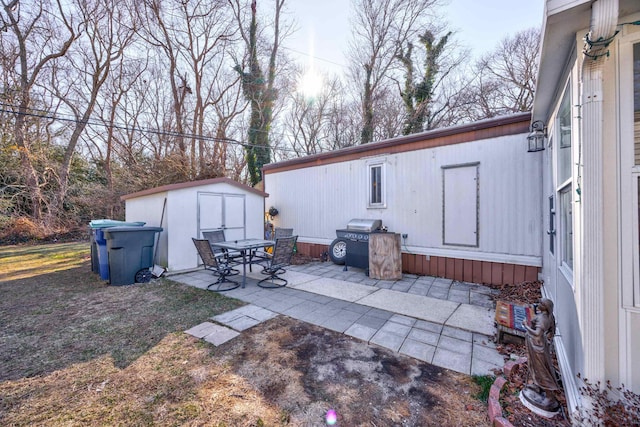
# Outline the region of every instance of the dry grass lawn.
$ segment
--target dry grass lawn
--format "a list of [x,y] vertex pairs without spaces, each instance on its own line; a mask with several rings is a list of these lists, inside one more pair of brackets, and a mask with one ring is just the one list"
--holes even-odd
[[78,426],[82,425],[305,426],[325,425],[324,415],[329,408],[337,410],[340,426],[434,425],[455,426],[482,426],[488,424],[485,405],[473,397],[479,390],[470,378],[399,355],[340,334],[280,316],[242,333],[239,337],[217,348],[181,332],[241,303],[215,293],[184,286],[165,279],[151,283],[119,287],[109,286],[90,271],[88,243],[0,248],[0,425]]

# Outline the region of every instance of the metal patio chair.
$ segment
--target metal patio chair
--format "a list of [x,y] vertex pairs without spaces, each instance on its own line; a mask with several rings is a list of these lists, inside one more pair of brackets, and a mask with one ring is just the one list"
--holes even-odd
[[243,257],[239,252],[233,252],[226,249],[215,246],[215,243],[224,242],[226,239],[223,229],[217,229],[219,230],[207,231],[202,232],[203,237],[208,240],[212,247],[213,252],[218,256],[223,256],[230,262],[237,264],[242,262],[237,260]]
[[293,236],[293,228],[275,228],[274,233],[273,240],[283,237],[289,237]]
[[[289,237],[293,236],[293,228],[275,228],[271,233],[268,239],[275,240],[279,238],[284,237]],[[270,259],[272,255],[273,251],[273,246],[265,247],[264,250],[257,251],[251,255],[259,259]]]
[[214,253],[210,243],[207,239],[198,239],[192,238],[199,255],[203,262],[205,269],[213,272],[214,276],[218,276],[216,282],[209,284],[206,289],[210,290],[212,287],[217,285],[216,291],[228,291],[236,288],[240,286],[240,283],[236,281],[228,279],[227,277],[239,274],[238,270],[233,269],[229,263],[229,260],[224,257],[218,256]]
[[285,237],[277,238],[273,250],[273,254],[265,261],[267,262],[263,267],[261,273],[268,276],[258,282],[258,286],[265,288],[277,288],[286,286],[288,282],[287,280],[279,276],[280,275],[286,272],[285,267],[290,265],[298,235],[297,236]]

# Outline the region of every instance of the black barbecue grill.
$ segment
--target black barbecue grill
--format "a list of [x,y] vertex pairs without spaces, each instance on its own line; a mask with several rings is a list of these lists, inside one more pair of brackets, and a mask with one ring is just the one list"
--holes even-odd
[[368,273],[369,263],[369,236],[371,233],[380,232],[382,228],[382,221],[378,219],[352,219],[347,225],[346,229],[340,229],[336,230],[336,234],[337,238],[331,243],[329,254],[333,262],[337,264],[345,264],[345,269],[349,266],[365,269]]

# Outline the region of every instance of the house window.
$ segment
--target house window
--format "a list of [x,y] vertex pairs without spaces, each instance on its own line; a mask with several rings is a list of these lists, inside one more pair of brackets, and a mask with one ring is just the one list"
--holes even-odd
[[635,275],[635,284],[633,292],[633,302],[636,307],[640,307],[640,43],[633,44],[633,141],[634,159],[632,171],[632,181],[636,188],[631,190],[636,194],[636,198],[635,203],[632,203],[634,231],[633,238],[633,259]]
[[559,108],[556,120],[557,136],[559,141],[557,150],[558,154],[558,183],[564,183],[572,177],[571,148],[571,98],[568,84]]
[[640,249],[640,173],[634,173],[633,176],[634,177],[633,181],[636,186],[635,193],[636,197],[634,205],[634,229],[633,237],[634,271],[635,278],[634,280],[635,284],[633,292],[634,294],[633,299],[635,307],[640,307],[640,255],[639,257]]
[[[555,190],[556,199],[549,199],[550,233],[557,234],[557,241],[550,235],[550,251],[556,254],[559,259],[561,268],[567,280],[572,281],[574,247],[573,236],[573,195],[572,126],[571,80],[566,85],[560,102],[554,123],[555,158],[556,172]],[[557,224],[554,222],[557,217]]]
[[634,142],[634,165],[640,165],[640,42],[633,45],[633,74],[634,96],[634,118],[633,122],[634,126],[633,130]]
[[368,207],[373,208],[381,208],[386,207],[385,194],[385,167],[384,163],[373,163],[368,166],[369,183],[368,200]]
[[560,190],[559,195],[560,210],[561,246],[562,264],[572,270],[573,270],[573,232],[572,211],[573,207],[572,202],[572,186],[570,185]]
[[621,149],[619,159],[621,176],[618,199],[620,204],[621,255],[620,259],[621,269],[620,275],[622,283],[622,302],[625,307],[640,311],[640,31],[621,38],[619,61],[619,71],[620,145]]

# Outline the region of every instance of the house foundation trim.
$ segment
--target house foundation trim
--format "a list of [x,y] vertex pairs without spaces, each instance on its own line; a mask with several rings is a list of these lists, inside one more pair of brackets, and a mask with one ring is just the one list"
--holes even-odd
[[[499,286],[507,284],[515,284],[527,281],[534,281],[538,280],[539,267],[535,266],[484,261],[448,257],[419,255],[405,252],[402,256],[402,267],[403,273],[439,277],[461,281]],[[319,258],[323,252],[328,251],[328,245],[302,242],[298,242],[297,249],[299,254]]]

